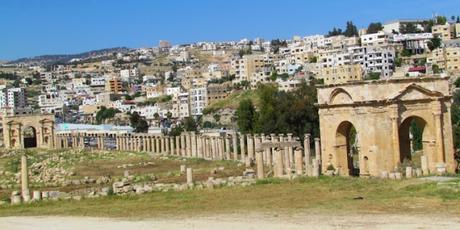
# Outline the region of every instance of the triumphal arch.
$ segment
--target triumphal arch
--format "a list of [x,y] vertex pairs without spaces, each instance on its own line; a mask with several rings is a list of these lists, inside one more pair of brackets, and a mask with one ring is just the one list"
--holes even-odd
[[343,175],[362,175],[379,176],[386,172],[393,172],[401,169],[403,164],[409,162],[421,162],[416,157],[412,148],[412,135],[410,131],[414,126],[419,128],[420,132],[422,149],[418,157],[424,159],[427,168],[432,174],[440,171],[455,172],[456,164],[454,158],[454,152],[450,112],[451,102],[451,92],[448,78],[436,77],[426,77],[424,78],[410,78],[374,81],[366,81],[322,86],[318,88],[318,101],[320,121],[322,171],[333,168]]
[[29,114],[27,115],[5,116],[3,118],[3,130],[4,144],[6,148],[20,149],[25,148],[54,148],[55,144],[55,120],[54,115],[37,115]]

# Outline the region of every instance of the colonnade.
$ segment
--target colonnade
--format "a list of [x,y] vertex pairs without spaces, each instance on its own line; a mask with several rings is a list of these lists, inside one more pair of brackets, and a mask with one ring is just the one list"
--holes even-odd
[[256,147],[263,143],[291,142],[301,140],[291,134],[272,134],[268,135],[262,134],[240,134],[235,132],[216,135],[197,134],[194,132],[184,132],[179,136],[169,136],[149,134],[126,133],[122,134],[116,133],[57,133],[56,138],[57,148],[86,148],[102,150],[137,151],[141,151],[153,153],[186,157],[202,158],[212,160],[234,160],[243,162],[248,167],[256,163],[261,165],[275,169],[275,176],[279,176],[289,174],[294,170],[304,173],[310,172],[316,159],[320,165],[320,143],[319,138],[315,138],[315,150],[313,154],[310,147],[312,139],[310,134],[306,134],[303,139],[302,147],[296,147],[287,145],[283,149],[275,148],[267,148],[260,152],[259,161],[256,162]]

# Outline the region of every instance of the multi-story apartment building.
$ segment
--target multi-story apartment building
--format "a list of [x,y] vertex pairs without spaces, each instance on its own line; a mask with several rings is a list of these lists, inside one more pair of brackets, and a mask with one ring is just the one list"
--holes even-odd
[[427,49],[428,48],[427,44],[433,37],[434,36],[430,33],[415,33],[411,34],[396,34],[392,36],[391,40],[393,43],[400,44],[404,47],[404,49],[408,50],[413,54],[419,54],[424,53]]
[[460,47],[443,47],[445,48],[440,48],[433,50],[430,56],[428,56],[427,61],[428,64],[437,65],[439,68],[444,70],[451,74],[454,73],[459,73],[460,71]]
[[454,39],[456,35],[455,32],[455,28],[456,28],[455,24],[451,24],[447,23],[443,25],[434,25],[432,28],[432,35],[440,38],[443,40],[449,40]]
[[363,69],[365,74],[372,72],[377,72],[381,74],[381,78],[387,78],[391,76],[394,70],[394,65],[395,51],[393,47],[389,46],[377,46],[361,47],[357,46],[355,47],[351,47],[337,51],[333,50],[320,52],[319,59],[322,68],[329,67],[334,67],[344,65],[356,64],[360,64]]
[[106,81],[106,86],[105,84],[106,90],[106,91],[117,94],[120,93],[122,93],[124,91],[123,86],[123,84],[121,80],[117,78],[114,77]]
[[362,46],[366,47],[371,46],[385,46],[389,44],[389,39],[390,41],[391,34],[388,34],[382,31],[379,32],[371,34],[366,34],[361,36],[361,42]]
[[234,83],[238,83],[244,81],[254,82],[252,78],[256,77],[265,76],[269,76],[272,70],[272,66],[273,62],[271,55],[246,55],[242,57],[244,58],[240,58],[232,60],[231,65],[232,70],[231,71],[232,74],[235,74],[235,78]]
[[173,96],[172,105],[172,116],[175,118],[182,118],[189,117],[190,115],[189,96],[189,94],[187,93],[178,93]]
[[9,108],[14,109],[18,109],[26,107],[26,103],[25,90],[22,88],[5,88],[7,87],[0,89],[0,109],[4,109]]
[[231,82],[226,82],[222,84],[209,84],[207,87],[207,103],[210,104],[216,101],[224,99],[228,97],[228,96],[231,92],[231,86],[232,86]]
[[195,116],[199,116],[203,114],[203,109],[206,107],[207,103],[207,91],[206,87],[196,87],[198,88],[194,88],[190,89],[189,93],[190,99],[190,115]]
[[318,77],[324,81],[324,84],[338,84],[347,82],[352,81],[359,81],[363,79],[363,70],[361,65],[359,64],[346,64],[348,65],[344,65],[328,67],[322,68],[321,72]]
[[38,104],[42,113],[44,113],[59,114],[63,112],[63,108],[64,104],[63,100],[57,92],[53,92],[45,94],[39,96],[38,100]]

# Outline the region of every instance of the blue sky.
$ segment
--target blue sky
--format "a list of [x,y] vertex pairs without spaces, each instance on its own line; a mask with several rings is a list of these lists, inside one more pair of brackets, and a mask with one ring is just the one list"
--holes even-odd
[[71,0],[0,0],[0,60],[10,60],[18,58],[47,54],[63,54],[76,53],[96,49],[124,46],[133,48],[157,46],[159,39],[169,40],[175,44],[203,41],[221,41],[260,37],[268,39],[277,38],[289,38],[295,35],[303,35],[325,33],[334,26],[343,26],[347,20],[351,20],[360,27],[367,27],[368,22],[410,18],[427,18],[436,13],[442,15],[460,15],[459,0],[326,0],[318,1],[296,0],[181,0]]

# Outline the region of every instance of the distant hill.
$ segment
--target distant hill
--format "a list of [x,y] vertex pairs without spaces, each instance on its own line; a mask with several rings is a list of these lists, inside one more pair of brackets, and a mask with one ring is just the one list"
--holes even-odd
[[130,49],[125,47],[118,47],[114,48],[110,48],[90,51],[82,53],[76,54],[71,54],[49,55],[43,55],[34,57],[26,58],[22,58],[12,61],[8,62],[8,64],[47,64],[66,63],[73,59],[85,59],[92,58],[101,57],[109,55],[113,53],[125,53],[130,51]]

